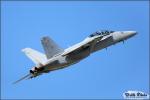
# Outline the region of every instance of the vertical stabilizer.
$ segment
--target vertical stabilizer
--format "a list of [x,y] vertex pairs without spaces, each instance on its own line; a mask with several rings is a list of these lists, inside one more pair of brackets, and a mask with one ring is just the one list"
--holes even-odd
[[53,56],[63,51],[63,49],[58,46],[52,39],[47,36],[45,38],[44,36],[41,40],[41,42],[42,44],[47,57],[49,59]]

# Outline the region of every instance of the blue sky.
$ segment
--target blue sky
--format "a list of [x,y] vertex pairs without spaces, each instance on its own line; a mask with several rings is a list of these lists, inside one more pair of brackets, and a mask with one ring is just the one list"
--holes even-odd
[[[107,99],[114,98],[123,98],[122,94],[126,91],[131,90],[137,90],[142,91],[148,93],[149,89],[149,26],[148,1],[140,1],[136,2],[130,1],[84,1],[71,1],[59,1],[55,2],[53,1],[49,2],[45,1],[33,2],[21,1],[23,2],[13,1],[14,2],[3,1],[1,7],[1,69],[1,95],[3,99],[65,99],[94,99],[98,99],[103,98]],[[35,49],[43,53],[43,49],[41,45],[40,40],[42,36],[49,36],[55,40],[58,44],[64,48],[66,48],[72,45],[81,41],[85,38],[91,33],[102,29],[114,30],[117,31],[134,30],[138,32],[138,35],[128,40],[124,43],[120,43],[110,47],[106,51],[105,49],[97,52],[93,54],[79,63],[64,69],[52,72],[31,80],[26,80],[19,83],[15,85],[12,85],[12,82],[27,74],[30,68],[34,66],[34,63],[24,55],[21,51],[21,49],[28,47]]]

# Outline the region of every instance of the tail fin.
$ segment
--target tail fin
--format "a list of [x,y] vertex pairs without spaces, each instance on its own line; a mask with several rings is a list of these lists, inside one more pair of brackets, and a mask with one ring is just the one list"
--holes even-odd
[[26,48],[22,50],[36,65],[39,65],[44,64],[45,61],[47,61],[47,59],[45,55],[37,51],[30,48]]
[[58,46],[53,40],[46,36],[47,37],[43,37],[41,40],[41,42],[45,51],[47,58],[49,59],[56,54],[57,54],[63,51],[63,49]]

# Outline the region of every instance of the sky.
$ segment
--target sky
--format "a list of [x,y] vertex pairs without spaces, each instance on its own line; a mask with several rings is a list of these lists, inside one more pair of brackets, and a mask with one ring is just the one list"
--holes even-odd
[[[123,99],[123,93],[129,90],[136,90],[149,93],[149,26],[148,1],[20,1],[22,2],[14,1],[2,1],[1,8],[1,98],[4,99],[113,99]],[[29,73],[29,71],[35,64],[29,59],[25,55],[21,50],[24,48],[29,47],[44,53],[40,40],[44,36],[49,36],[64,49],[81,41],[92,33],[98,30],[105,30],[103,29],[118,31],[138,31],[137,35],[128,40],[124,43],[119,43],[115,45],[108,47],[107,50],[104,49],[92,54],[87,58],[76,64],[60,70],[51,72],[40,76],[31,80],[24,80],[17,84],[11,84],[16,80]]]

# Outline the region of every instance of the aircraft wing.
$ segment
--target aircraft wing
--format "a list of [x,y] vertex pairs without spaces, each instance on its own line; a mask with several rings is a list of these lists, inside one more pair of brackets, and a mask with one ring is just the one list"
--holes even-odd
[[63,56],[67,55],[77,50],[84,48],[88,46],[90,46],[90,52],[93,48],[94,44],[98,41],[99,41],[104,37],[102,36],[96,36],[98,37],[90,38],[89,38],[86,40],[73,46],[70,48],[66,49],[64,53],[61,55]]

